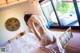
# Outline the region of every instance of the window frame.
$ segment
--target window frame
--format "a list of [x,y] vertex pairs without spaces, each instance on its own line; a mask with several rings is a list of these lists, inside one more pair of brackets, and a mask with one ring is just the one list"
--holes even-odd
[[[72,1],[73,3],[76,14],[78,20],[79,26],[61,26],[58,15],[54,6],[54,4],[52,0],[50,0],[50,1],[52,5],[52,7],[56,16],[56,18],[58,22],[59,26],[54,26],[52,25],[48,27],[53,28],[62,28],[63,29],[71,27],[74,29],[80,29],[80,17],[79,19],[80,15],[79,10],[77,3],[77,1],[75,0]],[[42,11],[44,16],[45,16],[43,10]],[[42,8],[41,7],[41,9],[42,9]]]

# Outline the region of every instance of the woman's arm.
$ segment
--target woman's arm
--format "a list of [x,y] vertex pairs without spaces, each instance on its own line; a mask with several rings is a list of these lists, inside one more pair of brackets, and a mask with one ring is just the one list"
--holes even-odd
[[29,22],[29,26],[32,30],[40,42],[40,39],[41,41],[40,34],[37,30],[33,20],[30,20]]

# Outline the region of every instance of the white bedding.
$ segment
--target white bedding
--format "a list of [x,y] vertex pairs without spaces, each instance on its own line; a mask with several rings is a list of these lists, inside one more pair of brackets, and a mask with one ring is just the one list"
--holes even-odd
[[21,37],[17,39],[12,40],[11,42],[6,45],[6,53],[33,53],[32,50],[33,52],[36,48],[40,47],[40,45],[38,39],[35,39],[37,38],[33,35],[35,34],[29,33],[26,34]]
[[[40,47],[40,43],[33,33],[28,33],[26,34],[21,37],[17,39],[16,38],[6,45],[6,53],[35,53],[35,50]],[[59,42],[60,41],[57,41],[58,45],[60,48],[58,48],[62,50],[61,51],[63,50],[60,45]],[[50,32],[49,34],[53,34],[53,35],[50,35],[51,38],[52,36],[55,35],[52,33],[54,32]],[[49,48],[53,46],[47,46],[45,47],[49,49]],[[59,36],[57,37],[58,36],[54,36],[58,39]],[[54,31],[55,34],[56,35],[58,34],[55,33]],[[51,48],[50,50],[52,50]],[[64,53],[63,51],[62,53]],[[52,41],[52,38],[51,39]]]

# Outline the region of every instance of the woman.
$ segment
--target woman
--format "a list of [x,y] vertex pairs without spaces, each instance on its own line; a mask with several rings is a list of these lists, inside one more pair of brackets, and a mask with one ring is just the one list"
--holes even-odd
[[[51,50],[55,50],[57,52],[55,53],[60,53],[59,48],[57,45],[57,40],[56,39],[50,30],[49,30],[42,24],[41,19],[36,16],[37,15],[29,14],[25,14],[24,19],[26,23],[32,32],[33,32],[40,42],[41,46],[44,47],[51,49]],[[55,51],[53,51],[53,52],[54,52]]]

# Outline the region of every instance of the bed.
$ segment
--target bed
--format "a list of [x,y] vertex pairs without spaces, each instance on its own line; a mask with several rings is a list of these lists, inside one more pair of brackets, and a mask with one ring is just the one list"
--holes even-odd
[[40,45],[38,39],[37,40],[33,33],[28,33],[23,36],[19,38],[15,38],[15,39],[11,41],[6,44],[6,52],[9,53],[34,53],[32,51],[39,47],[40,47]]

